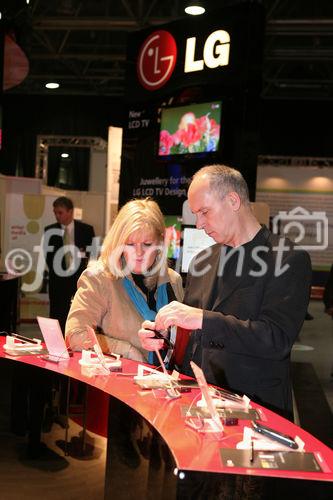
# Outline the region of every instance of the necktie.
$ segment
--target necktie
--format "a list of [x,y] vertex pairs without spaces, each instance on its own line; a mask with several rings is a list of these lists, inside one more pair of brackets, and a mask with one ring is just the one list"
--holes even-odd
[[[64,234],[63,239],[64,246],[66,245],[70,245],[70,239],[69,232],[67,226],[66,226],[64,230]],[[70,251],[66,251],[64,256],[65,262],[65,266],[68,270],[71,264],[71,253]]]

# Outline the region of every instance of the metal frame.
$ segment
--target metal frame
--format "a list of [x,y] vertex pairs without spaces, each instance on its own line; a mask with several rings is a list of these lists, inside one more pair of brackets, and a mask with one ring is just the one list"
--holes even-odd
[[42,179],[43,184],[47,184],[48,164],[48,149],[50,146],[67,147],[87,147],[92,150],[107,151],[107,142],[100,137],[88,136],[78,136],[56,135],[37,135],[36,153],[35,174],[35,178]]
[[290,156],[278,156],[262,155],[258,155],[258,166],[263,166],[268,165],[277,167],[284,166],[296,166],[319,167],[333,167],[333,157],[312,157]]

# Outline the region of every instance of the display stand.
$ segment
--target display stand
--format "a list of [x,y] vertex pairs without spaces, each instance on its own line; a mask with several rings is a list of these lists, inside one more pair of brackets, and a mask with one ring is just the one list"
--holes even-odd
[[21,356],[27,354],[27,355],[37,353],[43,352],[43,346],[40,339],[32,339],[30,343],[28,340],[21,340],[10,335],[6,335],[6,342],[4,345],[4,349],[6,353],[12,356]]
[[[89,459],[93,458],[94,452],[94,446],[86,442],[87,424],[87,417],[88,385],[84,385],[84,392],[82,404],[76,405],[71,404],[70,400],[71,384],[71,379],[68,378],[66,401],[66,414],[65,437],[64,442],[58,442],[58,445],[63,449],[66,456],[71,456],[80,459]],[[111,370],[116,370],[121,368],[121,361],[119,355],[114,355],[114,360],[107,359],[100,350],[94,349],[95,352],[83,350],[79,362],[84,373],[88,376],[109,375]],[[69,426],[68,419],[72,417],[82,417],[82,430],[79,437],[73,436],[69,442]],[[79,411],[72,411],[75,409],[79,409]]]

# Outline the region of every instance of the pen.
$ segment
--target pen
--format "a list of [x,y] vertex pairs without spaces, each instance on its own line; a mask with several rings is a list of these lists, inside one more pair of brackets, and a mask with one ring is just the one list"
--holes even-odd
[[36,344],[38,344],[38,341],[18,334],[14,334],[13,332],[12,336],[20,340],[31,343]]
[[251,438],[251,449],[250,462],[253,463],[254,459],[254,448],[253,441]]

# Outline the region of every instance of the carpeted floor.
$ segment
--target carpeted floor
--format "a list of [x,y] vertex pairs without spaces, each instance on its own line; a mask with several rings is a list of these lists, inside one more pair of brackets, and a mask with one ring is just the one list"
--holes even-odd
[[321,384],[311,363],[293,362],[291,368],[294,394],[300,422],[300,426],[309,432],[327,445],[333,448],[333,416]]

